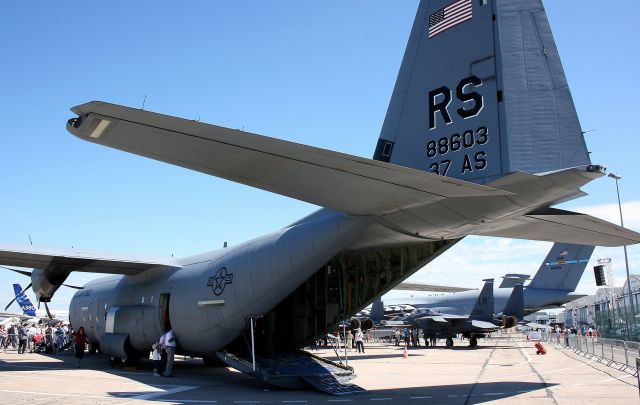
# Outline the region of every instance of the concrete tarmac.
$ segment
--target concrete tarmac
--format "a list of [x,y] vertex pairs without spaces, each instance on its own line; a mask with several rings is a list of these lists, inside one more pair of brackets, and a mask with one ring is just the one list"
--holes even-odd
[[[60,401],[66,404],[105,404],[151,402],[186,404],[325,404],[342,403],[465,404],[493,403],[514,404],[621,404],[638,403],[639,395],[636,376],[579,356],[569,350],[549,347],[546,355],[537,355],[532,343],[518,339],[499,338],[486,341],[480,340],[478,349],[471,349],[458,340],[453,348],[409,348],[407,358],[403,357],[403,348],[381,343],[365,343],[365,353],[349,352],[349,365],[354,367],[358,376],[353,382],[368,391],[361,394],[340,397],[327,395],[314,390],[292,391],[273,389],[250,377],[226,368],[207,368],[197,359],[178,359],[174,370],[175,378],[152,377],[152,361],[144,360],[137,371],[111,369],[103,355],[85,355],[80,369],[75,369],[73,352],[55,355],[19,354],[13,349],[0,354],[0,397],[3,403],[19,403],[42,404]],[[313,353],[336,359],[332,349],[322,349]]]

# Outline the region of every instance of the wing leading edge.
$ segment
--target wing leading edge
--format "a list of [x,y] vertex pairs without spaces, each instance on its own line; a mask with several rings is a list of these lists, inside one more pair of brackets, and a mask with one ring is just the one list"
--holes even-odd
[[0,263],[4,265],[42,269],[54,268],[60,271],[69,272],[73,271],[112,274],[135,275],[148,270],[159,270],[157,271],[176,269],[182,267],[179,263],[170,258],[156,258],[83,251],[72,249],[44,247],[40,246],[0,244]]
[[276,193],[353,215],[379,215],[448,198],[512,194],[495,188],[462,181],[404,167],[250,133],[146,111],[95,101],[71,109],[81,117],[69,121],[67,128],[71,133],[82,139]]

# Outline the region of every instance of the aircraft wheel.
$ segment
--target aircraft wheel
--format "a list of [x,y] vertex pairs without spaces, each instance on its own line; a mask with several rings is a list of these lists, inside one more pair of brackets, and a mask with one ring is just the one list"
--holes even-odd
[[446,341],[446,347],[448,348],[452,348],[454,344],[453,339],[451,338],[447,338]]
[[430,344],[431,343],[427,340],[425,340],[425,345],[427,348]]
[[477,338],[475,337],[471,337],[470,340],[470,347],[477,347]]
[[121,367],[123,363],[122,359],[119,357],[113,356],[109,356],[108,360],[111,367]]

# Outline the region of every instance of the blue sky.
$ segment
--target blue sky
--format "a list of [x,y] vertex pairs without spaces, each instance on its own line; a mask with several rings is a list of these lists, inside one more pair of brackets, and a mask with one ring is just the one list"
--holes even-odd
[[[214,1],[169,2],[9,1],[0,3],[0,51],[2,56],[0,116],[0,179],[4,192],[0,205],[0,242],[28,243],[28,234],[38,244],[115,252],[183,256],[241,242],[279,228],[316,209],[312,205],[81,141],[64,130],[70,107],[95,99],[140,108],[146,95],[145,109],[258,133],[366,157],[372,156],[417,6],[418,0],[323,1],[237,0],[232,2]],[[626,224],[640,229],[640,188],[637,173],[636,95],[640,34],[636,27],[640,3],[634,0],[616,1],[616,20],[603,19],[603,2],[552,0],[545,4],[584,131],[592,159],[624,177],[620,183]],[[478,285],[480,279],[522,269],[536,269],[550,244],[472,237],[463,242],[413,277],[414,281],[468,285]],[[604,178],[584,188],[590,195],[562,207],[569,209],[582,208],[617,222],[614,181]],[[29,280],[7,272],[0,272],[0,303],[10,300],[12,282]],[[623,276],[622,249],[597,249],[594,257],[612,257],[619,283]],[[60,289],[52,307],[66,308],[71,292]],[[586,273],[580,288],[588,293],[594,290],[592,274]],[[632,273],[640,257],[637,247],[629,248]],[[75,273],[68,281],[81,283],[95,276]]]

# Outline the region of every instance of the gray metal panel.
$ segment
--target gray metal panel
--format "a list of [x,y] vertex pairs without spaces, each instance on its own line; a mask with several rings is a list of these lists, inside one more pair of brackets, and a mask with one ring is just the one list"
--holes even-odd
[[73,108],[83,118],[78,128],[68,125],[68,130],[82,139],[202,172],[344,212],[357,215],[379,214],[450,197],[484,196],[504,193],[499,190],[386,163],[221,127],[100,102],[92,102]]
[[[393,151],[390,162],[427,171],[434,171],[438,165],[440,175],[444,173],[445,161],[451,161],[446,176],[468,180],[478,179],[501,174],[497,92],[495,68],[492,11],[490,4],[484,5],[472,0],[473,14],[472,18],[431,38],[428,37],[429,15],[450,4],[449,0],[429,1],[422,1],[419,7],[398,77],[381,132],[380,138],[394,142]],[[477,141],[478,137],[476,132],[481,126],[488,130],[488,142],[454,150],[429,156],[426,150],[429,142],[445,138],[449,140],[456,134],[463,136],[464,132],[470,130]],[[456,89],[463,79],[476,75],[483,84],[470,88],[483,96],[483,107],[477,115],[463,118],[456,111],[460,108],[470,109],[474,102],[463,102],[457,98]],[[429,93],[444,86],[451,92],[451,101],[447,109],[451,119],[451,123],[445,123],[441,113],[435,113],[435,128],[430,128]],[[486,168],[477,169],[476,153],[482,153],[487,162]],[[471,171],[464,169],[465,157],[472,163]]]
[[498,70],[504,98],[504,114],[501,118],[501,137],[504,145],[503,156],[504,172],[521,171],[531,173],[539,173],[568,167],[591,164],[573,102],[558,53],[542,2],[538,0],[496,0]]
[[528,215],[504,221],[496,222],[489,226],[476,230],[473,234],[483,236],[489,236],[535,240],[557,241],[576,244],[606,246],[619,246],[640,243],[640,239],[638,233],[628,230],[586,214],[564,212],[567,214],[535,215]]
[[72,271],[134,275],[149,270],[162,270],[177,269],[182,266],[171,258],[155,258],[136,255],[129,255],[83,251],[65,248],[58,248],[29,245],[17,245],[2,243],[0,247],[0,264],[7,265],[40,269],[55,268],[60,271]]

